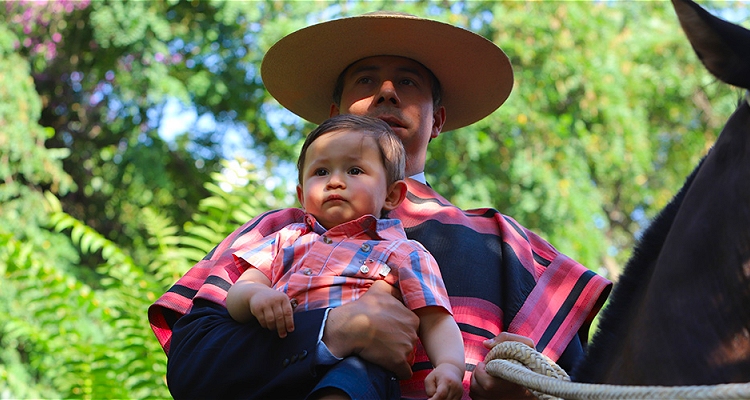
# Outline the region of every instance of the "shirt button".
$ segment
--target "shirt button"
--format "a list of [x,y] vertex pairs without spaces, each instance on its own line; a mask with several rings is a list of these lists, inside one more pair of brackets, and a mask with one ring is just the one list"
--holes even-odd
[[327,236],[323,236],[323,242],[327,244],[331,244],[332,242],[332,240],[328,237]]
[[369,271],[369,267],[366,265],[362,265],[360,268],[360,272],[364,274],[368,273]]
[[297,309],[296,308],[298,305],[298,301],[296,299],[292,298],[291,300],[290,298],[290,303],[293,309]]
[[312,270],[310,268],[306,268],[301,272],[305,275],[308,276],[312,275]]
[[367,243],[366,243],[361,246],[361,251],[366,252],[370,252],[371,250],[371,245]]

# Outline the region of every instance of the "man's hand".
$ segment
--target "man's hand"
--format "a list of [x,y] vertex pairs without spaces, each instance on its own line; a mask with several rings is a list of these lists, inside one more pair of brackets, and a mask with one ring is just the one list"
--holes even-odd
[[384,281],[376,281],[364,295],[357,300],[330,310],[324,331],[323,341],[337,358],[356,354],[366,360],[393,372],[401,379],[407,379],[412,376],[411,364],[413,360],[419,324],[419,318],[398,300],[399,295],[398,290]]
[[[470,390],[470,395],[473,400],[506,398],[509,399],[533,399],[536,397],[524,387],[490,375],[485,369],[487,360],[483,362],[478,363],[472,374]],[[532,340],[526,337],[510,333],[504,332],[494,338],[483,341],[484,346],[490,349],[502,342],[511,341],[515,341],[523,343],[533,348],[534,344]]]

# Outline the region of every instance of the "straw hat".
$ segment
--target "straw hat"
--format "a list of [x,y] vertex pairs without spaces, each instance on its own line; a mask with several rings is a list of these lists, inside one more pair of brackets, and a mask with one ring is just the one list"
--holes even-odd
[[320,123],[329,117],[332,95],[337,78],[346,67],[363,58],[380,55],[402,56],[415,60],[430,69],[440,82],[442,89],[442,103],[446,110],[446,121],[442,131],[448,131],[469,125],[487,116],[499,107],[509,96],[513,83],[513,72],[508,58],[502,50],[489,40],[470,31],[444,23],[401,13],[377,12],[324,22],[298,30],[281,39],[268,50],[261,65],[261,76],[267,89],[283,106],[303,118],[314,123]]

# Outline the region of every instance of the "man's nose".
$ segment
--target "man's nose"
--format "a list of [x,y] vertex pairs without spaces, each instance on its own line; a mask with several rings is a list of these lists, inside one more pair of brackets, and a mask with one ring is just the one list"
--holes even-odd
[[400,100],[398,97],[395,86],[391,80],[384,80],[380,87],[377,99],[377,104],[389,103],[393,105],[400,105]]

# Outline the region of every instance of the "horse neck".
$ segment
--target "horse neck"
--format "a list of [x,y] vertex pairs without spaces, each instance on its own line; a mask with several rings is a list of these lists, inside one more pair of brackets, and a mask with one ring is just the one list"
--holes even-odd
[[[653,363],[662,366],[669,363],[680,369],[690,365],[702,365],[693,376],[688,372],[676,378],[666,371],[661,378],[658,373],[648,380],[658,384],[705,383],[725,382],[735,379],[750,380],[750,306],[750,237],[750,99],[735,111],[700,168],[685,197],[670,229],[650,280],[636,315],[626,347],[638,348],[626,357],[634,369]],[[737,373],[737,362],[746,365],[744,376],[724,376]]]

